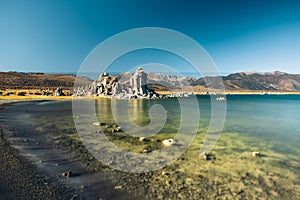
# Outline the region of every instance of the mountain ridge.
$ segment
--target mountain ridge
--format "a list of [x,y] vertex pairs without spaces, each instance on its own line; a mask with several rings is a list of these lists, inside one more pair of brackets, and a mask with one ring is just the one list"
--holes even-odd
[[[238,72],[229,74],[225,76],[220,76],[222,79],[224,84],[225,90],[230,91],[293,91],[300,92],[300,74],[294,74],[278,71],[273,72]],[[71,89],[76,79],[76,75],[70,74],[48,74],[36,72],[27,73],[21,72],[0,72],[0,88],[15,89],[45,88],[63,87]],[[168,75],[160,73],[152,73],[148,73],[148,83],[159,90],[163,90],[163,88],[179,89],[184,90],[185,86],[191,86],[204,89],[218,89],[221,85],[218,81],[220,77],[212,76],[208,76],[197,79],[189,76],[182,76]],[[85,77],[77,77],[83,84],[88,84],[93,81]],[[207,86],[206,82],[211,83]],[[164,87],[157,87],[162,86]]]

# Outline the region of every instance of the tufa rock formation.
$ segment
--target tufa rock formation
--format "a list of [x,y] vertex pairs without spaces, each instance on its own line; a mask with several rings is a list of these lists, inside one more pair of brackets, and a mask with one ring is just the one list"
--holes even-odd
[[132,94],[135,95],[143,95],[141,96],[147,95],[148,89],[146,83],[147,85],[147,75],[143,70],[143,69],[139,67],[136,71],[134,75],[130,78],[130,85],[132,90]]
[[93,83],[90,89],[90,94],[95,94],[99,96],[110,96],[122,98],[158,98],[159,96],[154,90],[148,87],[147,83],[148,79],[147,80],[147,75],[140,66],[133,75],[128,77],[128,74],[119,75],[111,76],[106,72],[100,75],[99,79]]

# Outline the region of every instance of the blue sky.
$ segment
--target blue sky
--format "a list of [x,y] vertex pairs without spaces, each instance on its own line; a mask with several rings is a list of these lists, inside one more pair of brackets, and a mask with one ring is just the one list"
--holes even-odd
[[104,40],[118,33],[129,29],[141,27],[163,27],[182,32],[199,42],[206,50],[215,62],[221,72],[226,73],[242,71],[271,71],[278,70],[293,73],[300,73],[300,1],[255,0],[251,1],[243,0],[197,0],[191,1],[153,0],[149,1],[137,0],[88,0],[84,1],[72,0],[0,0],[0,71],[72,72],[76,72],[85,58],[94,47]]

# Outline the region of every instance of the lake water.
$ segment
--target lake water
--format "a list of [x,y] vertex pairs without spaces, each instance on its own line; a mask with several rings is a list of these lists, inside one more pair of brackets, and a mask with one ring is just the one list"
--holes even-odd
[[[296,199],[300,192],[300,95],[234,95],[226,97],[226,119],[221,136],[211,153],[211,159],[206,161],[198,157],[211,117],[211,100],[209,96],[197,96],[197,108],[190,98],[179,100],[175,99],[145,100],[134,100],[130,101],[120,100],[98,99],[95,104],[95,108],[98,119],[106,124],[116,124],[122,127],[123,132],[130,131],[134,125],[147,126],[150,122],[149,109],[158,104],[163,107],[156,107],[159,114],[152,112],[152,120],[159,119],[165,116],[167,121],[161,126],[158,121],[148,128],[146,132],[141,133],[140,129],[130,135],[154,138],[155,142],[172,137],[176,134],[182,120],[182,111],[180,106],[184,104],[185,108],[184,112],[188,113],[184,122],[185,130],[198,133],[192,143],[181,157],[162,169],[158,170],[147,177],[147,182],[139,186],[146,188],[143,192],[150,198],[159,198],[161,194],[166,194],[166,198],[173,198],[171,191],[184,197],[189,190],[191,197],[210,198],[230,198],[237,196],[244,198],[280,199],[285,198]],[[30,126],[35,130],[44,134],[46,138],[55,137],[64,134],[72,134],[76,133],[73,120],[85,116],[87,123],[91,124],[88,112],[82,107],[81,116],[72,116],[72,101],[46,101],[44,102],[32,102],[20,103],[6,108],[7,123],[16,126]],[[116,144],[121,148],[138,152],[146,147],[144,142],[139,150],[139,145],[131,149],[128,145],[132,139],[126,140],[125,135],[124,146],[117,140]],[[200,112],[199,126],[192,123],[195,118],[194,111],[199,108]],[[251,157],[251,151],[261,151],[261,157],[257,158]],[[161,176],[162,170],[169,172],[168,182]],[[131,186],[121,186],[126,190],[131,191]],[[182,184],[189,179],[190,185]],[[181,145],[181,141],[182,137],[176,140]],[[87,102],[83,100],[82,106]],[[114,116],[112,111],[118,114]],[[189,133],[185,136],[189,138]],[[180,173],[180,178],[176,175]],[[208,194],[203,194],[204,190]]]

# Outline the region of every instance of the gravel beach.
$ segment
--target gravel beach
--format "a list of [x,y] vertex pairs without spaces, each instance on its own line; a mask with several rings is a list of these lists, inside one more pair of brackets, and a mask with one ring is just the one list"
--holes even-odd
[[[93,173],[87,172],[80,162],[69,153],[62,150],[57,150],[55,146],[42,135],[37,134],[33,129],[26,129],[26,126],[20,126],[14,123],[11,117],[7,117],[4,110],[8,107],[15,106],[10,104],[20,101],[0,101],[0,163],[0,199],[91,199],[136,199],[126,192],[115,189],[115,184],[114,186],[104,173]],[[62,173],[72,169],[73,173],[72,177],[63,177]],[[18,116],[15,112],[13,110],[13,115]]]
[[[0,123],[0,191],[0,199],[72,199],[73,195],[73,191],[71,189],[59,184],[56,177],[51,177],[47,176],[41,171],[30,161],[19,154],[18,150],[17,150],[11,146],[10,142],[6,140],[5,136],[11,134],[7,127]],[[0,118],[1,116],[1,111],[5,105],[16,102],[18,102],[21,100],[0,100]]]
[[19,155],[18,151],[11,147],[9,143],[4,137],[8,130],[4,127],[0,126],[0,168],[0,199],[71,199],[73,196],[71,190],[61,185],[57,184],[56,178],[52,177],[45,176],[40,170],[29,161],[23,157]]

